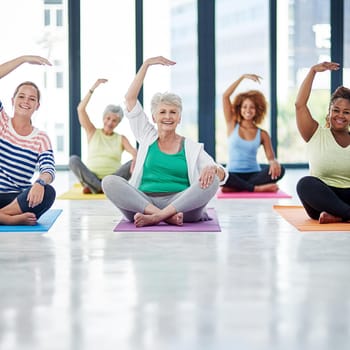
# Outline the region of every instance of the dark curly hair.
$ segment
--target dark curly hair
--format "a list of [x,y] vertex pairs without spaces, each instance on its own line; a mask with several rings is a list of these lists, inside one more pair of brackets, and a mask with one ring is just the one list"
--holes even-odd
[[333,93],[331,96],[330,102],[330,106],[336,99],[341,98],[346,99],[350,101],[350,89],[343,86],[339,86]]
[[340,86],[332,93],[329,104],[328,114],[326,118],[326,127],[330,127],[329,121],[328,119],[331,107],[335,100],[342,98],[348,100],[350,103],[350,89],[343,86]]
[[249,99],[255,104],[256,114],[254,118],[254,123],[257,125],[261,124],[265,118],[267,110],[267,102],[265,97],[260,91],[256,90],[248,90],[250,91],[243,92],[235,96],[235,97],[232,103],[232,108],[235,115],[239,124],[242,120],[241,111],[241,107],[244,100]]

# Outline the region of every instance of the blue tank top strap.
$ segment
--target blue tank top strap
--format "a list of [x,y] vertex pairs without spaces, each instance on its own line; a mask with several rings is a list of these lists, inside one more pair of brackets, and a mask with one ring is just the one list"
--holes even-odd
[[258,128],[255,138],[252,140],[246,140],[240,137],[239,133],[239,129],[240,125],[236,124],[234,129],[232,133],[228,136],[229,155],[229,159],[227,167],[229,172],[240,172],[244,173],[249,172],[256,172],[261,170],[261,168],[257,161],[257,155],[258,149],[261,144],[261,130],[262,129]]

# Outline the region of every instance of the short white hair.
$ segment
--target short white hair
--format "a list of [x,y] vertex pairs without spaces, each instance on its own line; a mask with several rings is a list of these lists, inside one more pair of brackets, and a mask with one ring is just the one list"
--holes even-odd
[[123,118],[124,113],[122,107],[121,107],[118,105],[108,104],[110,105],[107,105],[103,113],[103,117],[110,113],[117,114],[119,116],[120,120]]
[[179,110],[181,114],[182,110],[182,99],[177,95],[173,93],[166,92],[164,93],[157,93],[152,97],[151,102],[151,112],[153,116],[155,114],[157,110],[159,105],[162,103],[176,106]]

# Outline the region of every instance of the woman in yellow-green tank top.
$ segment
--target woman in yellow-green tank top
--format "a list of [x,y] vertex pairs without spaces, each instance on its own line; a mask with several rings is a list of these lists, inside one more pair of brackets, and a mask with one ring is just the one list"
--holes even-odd
[[[130,178],[134,160],[136,156],[136,150],[125,136],[119,134],[114,131],[123,117],[123,109],[117,105],[108,105],[105,109],[103,115],[103,129],[97,129],[91,120],[86,110],[86,108],[96,88],[101,84],[108,81],[105,79],[98,79],[95,83],[89,90],[87,94],[79,104],[77,110],[80,123],[86,133],[88,145],[88,152],[86,164],[84,164],[79,156],[75,155],[70,157],[69,167],[83,186],[83,193],[102,193],[101,181],[105,176],[113,174],[120,176],[126,179]],[[133,160],[121,165],[121,157],[124,150],[132,155]]]
[[332,94],[326,119],[326,126],[322,127],[312,116],[307,104],[315,75],[320,72],[339,70],[339,64],[332,62],[324,62],[312,66],[300,87],[295,104],[297,123],[300,134],[307,143],[310,169],[310,175],[299,179],[297,186],[297,193],[308,215],[313,219],[318,220],[320,224],[339,222],[350,222],[350,135],[349,131],[350,119],[350,89],[340,86]]

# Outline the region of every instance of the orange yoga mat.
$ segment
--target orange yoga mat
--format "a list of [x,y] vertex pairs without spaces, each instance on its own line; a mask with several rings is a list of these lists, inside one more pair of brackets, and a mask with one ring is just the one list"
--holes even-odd
[[302,206],[295,206],[277,205],[272,206],[283,218],[300,231],[350,231],[350,223],[344,223],[346,222],[339,223],[319,224],[317,220],[311,219],[307,214],[305,210]]

